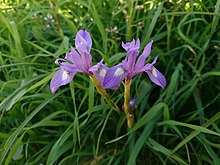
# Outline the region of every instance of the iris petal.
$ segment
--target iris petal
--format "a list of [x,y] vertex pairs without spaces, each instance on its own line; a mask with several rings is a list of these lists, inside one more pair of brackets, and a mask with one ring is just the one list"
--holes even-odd
[[100,62],[90,68],[89,71],[93,72],[93,73],[99,81],[102,85],[102,83],[103,81],[107,71],[109,68],[105,65],[103,63],[103,58]]
[[80,70],[84,70],[84,65],[83,64],[82,57],[72,48],[71,47],[71,52],[66,54],[66,57],[65,58],[70,61]]
[[50,88],[53,94],[54,93],[58,90],[59,87],[67,84],[71,81],[72,81],[73,78],[76,73],[77,72],[68,72],[67,70],[61,69],[60,70],[56,72],[52,79],[50,84]]
[[88,32],[87,31],[79,30],[76,36],[75,43],[75,45],[79,53],[80,53],[83,64],[86,71],[91,67],[92,63],[92,57],[90,53],[90,51],[92,44],[92,40]]
[[147,57],[150,55],[151,51],[151,47],[153,43],[153,41],[152,41],[148,43],[145,47],[143,52],[138,59],[136,63],[135,68],[136,72],[138,72],[143,68]]
[[105,75],[104,81],[103,81],[102,85],[104,89],[109,88],[113,89],[114,90],[118,89],[118,88],[120,84],[125,78],[127,76],[127,72],[125,70],[121,65],[121,64],[118,65],[113,67],[107,70],[107,71]]
[[[166,80],[162,73],[158,70],[152,65],[150,69],[146,69],[145,71],[148,75],[151,81],[157,85],[158,85],[163,88],[165,88],[166,84]],[[150,65],[152,64],[147,64]],[[145,68],[147,68],[146,66]]]
[[80,53],[82,52],[86,52],[86,53],[90,52],[90,51],[92,44],[92,40],[88,32],[87,31],[79,30],[77,33],[75,41],[75,45],[77,49]]

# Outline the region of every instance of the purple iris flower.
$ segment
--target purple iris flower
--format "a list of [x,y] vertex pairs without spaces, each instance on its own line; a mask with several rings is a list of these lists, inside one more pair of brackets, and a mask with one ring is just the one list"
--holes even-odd
[[136,62],[136,58],[139,52],[140,44],[140,40],[138,39],[137,41],[133,40],[132,42],[125,43],[127,44],[122,43],[122,47],[127,51],[127,54],[124,60],[119,64],[107,70],[104,80],[102,84],[103,88],[110,88],[116,90],[124,79],[129,80],[130,80],[135,76],[143,72],[147,73],[151,81],[157,85],[158,85],[163,88],[166,86],[166,80],[162,73],[159,72],[154,66],[158,57],[158,56],[154,59],[152,63],[145,64],[146,58],[150,55],[151,51],[151,48],[153,41],[149,42],[145,47],[143,52],[140,56]]
[[72,48],[71,49],[70,53],[67,53],[65,57],[65,61],[64,59],[59,59],[55,62],[60,66],[60,70],[56,72],[51,81],[50,86],[52,93],[55,93],[58,89],[59,87],[67,84],[71,82],[74,76],[77,72],[86,73],[87,75],[91,75],[95,74],[95,75],[100,82],[101,84],[103,80],[107,69],[107,67],[103,64],[103,60],[102,60],[97,64],[93,66],[92,65],[92,57],[90,53],[91,48],[92,44],[92,40],[88,32],[87,31],[79,30],[77,33],[75,40],[75,44],[77,51]]

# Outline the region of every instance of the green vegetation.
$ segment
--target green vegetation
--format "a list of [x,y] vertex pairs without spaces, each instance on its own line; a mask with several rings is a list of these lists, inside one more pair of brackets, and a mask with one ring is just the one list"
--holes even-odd
[[[76,164],[126,164],[130,165],[139,164],[155,165],[160,164],[195,164],[202,165],[209,164],[220,165],[220,33],[220,0],[197,0],[183,1],[171,0],[167,1],[153,0],[140,1],[136,0],[119,1],[115,0],[69,0],[65,1],[57,0],[41,0],[37,1],[27,0],[1,0],[0,11],[0,164],[25,164],[29,165],[42,164],[57,164],[61,165]],[[141,51],[150,40],[154,40],[152,55],[148,58],[149,62],[159,54],[159,59],[156,66],[167,77],[167,86],[164,90],[152,83],[145,73],[136,77],[132,82],[131,97],[136,99],[135,110],[136,123],[132,129],[128,130],[124,113],[119,114],[111,109],[95,89],[88,76],[84,74],[77,74],[69,85],[61,87],[55,95],[51,93],[49,86],[50,80],[58,68],[54,63],[57,57],[64,58],[65,53],[69,52],[71,46],[74,46],[74,37],[79,29],[88,30],[93,40],[93,46],[91,52],[94,64],[98,62],[103,58],[109,67],[119,63],[126,54],[121,46],[121,42],[127,42],[140,37],[141,43]],[[123,84],[117,91],[107,90],[113,100],[119,106],[123,106]]]

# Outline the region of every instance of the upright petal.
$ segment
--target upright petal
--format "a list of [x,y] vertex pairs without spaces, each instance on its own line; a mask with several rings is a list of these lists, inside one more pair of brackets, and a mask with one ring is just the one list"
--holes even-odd
[[92,65],[92,57],[90,53],[82,52],[81,51],[81,55],[84,67],[87,72]]
[[89,53],[92,45],[92,40],[88,32],[87,31],[79,30],[77,33],[75,40],[75,45],[77,49],[80,53],[83,52]]
[[87,72],[90,67],[91,67],[92,63],[92,57],[90,53],[90,51],[92,44],[92,40],[88,32],[87,31],[79,30],[76,36],[75,43],[75,45],[77,49],[81,56],[84,67]]
[[60,70],[56,72],[52,79],[50,84],[50,88],[53,94],[54,93],[55,93],[61,85],[62,86],[68,84],[73,78],[76,72],[68,72],[68,71],[61,68]]
[[122,81],[126,78],[127,74],[126,70],[123,68],[121,64],[118,65],[113,67],[107,70],[107,71],[104,78],[102,85],[104,89],[109,88],[113,89],[114,90],[118,89],[119,86]]
[[128,51],[125,61],[126,59],[126,70],[133,71],[134,70],[134,66],[136,59],[136,58],[138,54],[138,49],[137,48],[133,48]]
[[125,43],[127,44],[122,43],[122,47],[127,51],[127,54],[123,63],[123,67],[128,71],[129,71],[128,78],[130,79],[132,77],[134,70],[134,69],[136,58],[138,54],[140,46],[140,40],[138,39],[137,41],[133,40],[132,42]]
[[143,52],[138,59],[136,63],[135,68],[136,72],[138,72],[143,68],[147,57],[150,55],[151,51],[151,47],[153,43],[153,39],[152,41],[148,43],[145,47]]
[[163,88],[165,88],[166,84],[166,80],[162,73],[158,70],[151,64],[147,64],[144,68],[146,69],[144,70],[148,75],[151,81],[157,85],[158,85]]

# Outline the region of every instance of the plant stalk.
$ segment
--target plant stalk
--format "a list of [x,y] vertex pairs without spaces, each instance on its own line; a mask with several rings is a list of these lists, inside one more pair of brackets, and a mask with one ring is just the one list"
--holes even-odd
[[132,128],[134,124],[134,114],[133,114],[131,109],[130,108],[130,91],[131,81],[133,80],[126,80],[124,84],[125,91],[124,94],[124,110],[126,115],[128,128]]
[[120,109],[119,108],[110,98],[105,89],[103,89],[100,83],[97,78],[93,75],[91,75],[89,76],[93,83],[100,95],[102,95],[106,101],[110,106],[111,107],[116,111],[119,113],[120,113]]

